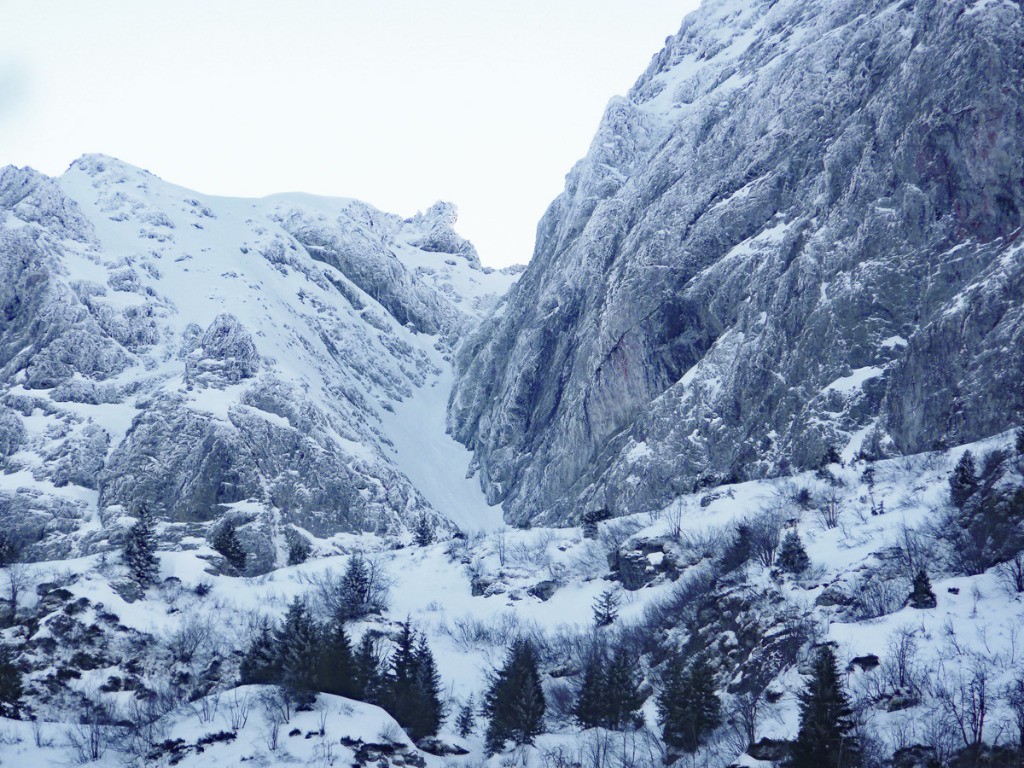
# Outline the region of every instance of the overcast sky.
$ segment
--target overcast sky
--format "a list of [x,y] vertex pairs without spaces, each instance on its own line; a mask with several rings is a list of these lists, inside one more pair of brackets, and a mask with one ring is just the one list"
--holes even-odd
[[104,152],[145,168],[170,181],[207,193],[248,196],[297,191],[361,198],[382,209],[408,216],[442,198],[460,207],[459,230],[475,242],[485,263],[501,265],[530,259],[536,222],[563,185],[565,172],[586,151],[608,98],[625,92],[698,0],[274,0],[176,0],[157,3],[134,0],[0,0],[0,164],[28,165],[55,175],[84,152]]

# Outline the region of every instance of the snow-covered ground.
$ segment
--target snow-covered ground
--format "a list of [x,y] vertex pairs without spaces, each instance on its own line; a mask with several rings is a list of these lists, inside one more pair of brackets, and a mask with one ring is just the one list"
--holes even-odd
[[[893,748],[916,726],[919,741],[938,690],[984,666],[991,691],[998,691],[1020,670],[1024,605],[994,570],[974,576],[942,576],[937,562],[932,577],[938,607],[920,610],[905,606],[902,592],[878,618],[836,620],[841,608],[821,597],[827,591],[857,594],[881,568],[887,552],[942,513],[948,503],[947,477],[965,447],[945,453],[831,467],[834,481],[808,473],[784,480],[747,482],[681,497],[663,509],[599,524],[598,538],[585,538],[580,528],[498,529],[422,546],[397,546],[394,538],[366,535],[336,535],[309,561],[251,579],[207,573],[206,545],[160,554],[162,586],[150,589],[146,599],[127,603],[110,585],[122,567],[97,556],[32,566],[30,581],[62,580],[75,599],[88,598],[92,610],[113,612],[123,626],[165,639],[196,621],[210,627],[215,645],[238,648],[255,614],[280,618],[293,597],[305,596],[315,603],[315,585],[326,572],[342,573],[352,552],[359,551],[382,566],[391,584],[388,611],[352,626],[357,637],[369,629],[389,631],[407,617],[429,640],[453,711],[471,695],[478,701],[510,638],[522,632],[549,639],[589,631],[595,599],[610,588],[622,598],[616,629],[644,622],[647,609],[668,599],[699,563],[684,568],[678,582],[657,574],[646,587],[629,592],[611,578],[608,562],[609,547],[648,541],[684,542],[769,510],[785,514],[804,541],[813,567],[803,578],[781,577],[753,562],[747,566],[747,589],[779,589],[783,603],[810,621],[814,641],[834,640],[843,666],[858,656],[879,655],[882,665],[870,672],[851,667],[845,678],[850,690],[866,700],[879,690],[897,638],[912,637],[915,671],[931,679],[922,704],[895,711],[869,706],[865,715],[875,733]],[[340,738],[407,743],[385,713],[375,707],[324,696],[314,712],[299,714],[283,726],[273,749],[266,706],[253,704],[249,722],[232,741],[206,744],[202,753],[186,749],[181,765],[205,765],[224,760],[268,765],[348,763],[351,753]],[[193,745],[204,736],[231,728],[231,700],[258,701],[256,690],[233,691],[228,680],[224,693],[171,714],[163,724],[168,736]],[[43,740],[54,745],[36,749],[29,724],[9,722],[0,745],[0,758],[12,764],[58,765],[74,750],[68,725],[42,725]],[[799,664],[787,667],[770,687],[783,695],[764,709],[759,735],[791,739],[797,724],[796,695],[803,685]],[[551,732],[519,757],[537,766],[549,750],[587,751],[599,734],[582,733],[565,723],[551,722]],[[465,740],[454,735],[451,717],[440,736],[469,750],[468,756],[425,757],[428,766],[478,765],[482,757],[481,731]],[[829,494],[840,510],[836,526],[830,528],[819,508],[801,509],[793,500],[803,488],[818,500]],[[70,685],[88,689],[118,670],[114,667],[85,673]],[[994,739],[1008,713],[993,694],[988,737]],[[1010,446],[1011,434],[970,446],[975,455]],[[651,733],[658,733],[651,701],[644,710]],[[112,747],[101,764],[113,765],[121,758]],[[725,746],[711,762],[735,758]],[[637,750],[646,735],[629,736]],[[326,719],[325,736],[319,736],[321,712]],[[199,584],[209,585],[208,595],[195,593]],[[550,581],[551,593],[535,589]],[[896,579],[896,591],[910,587]],[[285,736],[296,727],[302,736]],[[548,687],[565,684],[551,678]],[[872,485],[864,472],[873,469]]]

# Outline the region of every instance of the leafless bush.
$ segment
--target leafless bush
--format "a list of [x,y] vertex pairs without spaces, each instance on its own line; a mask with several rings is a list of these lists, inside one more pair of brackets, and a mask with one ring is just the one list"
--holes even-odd
[[679,542],[681,539],[682,529],[682,525],[684,517],[684,507],[681,500],[676,500],[668,510],[666,517],[669,528],[669,534],[673,540]]
[[706,560],[710,560],[716,557],[723,551],[730,536],[730,529],[719,527],[708,527],[700,530],[683,532],[678,538],[681,549],[691,565]]
[[836,479],[832,478],[825,490],[814,495],[814,504],[819,521],[824,529],[834,529],[838,527],[841,519],[841,509],[842,495],[840,489],[840,485]]
[[684,625],[695,621],[700,601],[712,591],[715,581],[714,574],[710,568],[703,568],[680,579],[671,593],[667,598],[649,605],[645,610],[642,623],[648,633],[658,629]]
[[566,727],[573,724],[575,715],[575,701],[576,695],[573,685],[564,679],[558,679],[548,686],[545,691],[546,709],[546,716],[553,723],[559,726]]
[[976,657],[969,665],[958,664],[952,669],[943,668],[935,690],[935,695],[946,715],[955,725],[965,748],[978,752],[983,744],[986,722],[990,707],[989,674],[985,661]]
[[441,627],[441,631],[452,639],[458,650],[468,651],[484,645],[493,646],[505,646],[521,631],[520,623],[512,612],[494,616],[487,621],[469,615],[454,619],[450,625],[446,623]]
[[176,707],[177,703],[168,688],[164,688],[139,698],[134,696],[127,701],[118,713],[119,720],[127,725],[118,734],[119,740],[116,746],[118,750],[140,760],[144,759],[154,746],[167,737],[169,729],[166,723],[162,718]]
[[221,699],[221,693],[217,692],[206,696],[203,696],[191,703],[189,708],[200,724],[208,724],[214,721],[217,715]]
[[259,701],[265,717],[268,723],[286,724],[290,722],[293,711],[293,704],[292,697],[280,686],[272,686],[263,690],[259,696]]
[[246,726],[251,708],[251,698],[248,692],[240,692],[238,688],[235,688],[226,696],[225,707],[229,726],[233,732],[237,732]]
[[770,568],[774,563],[775,557],[781,542],[781,536],[784,525],[784,517],[780,512],[772,510],[762,513],[750,522],[751,542],[751,552],[765,568]]
[[619,550],[626,541],[632,536],[644,528],[643,524],[640,520],[631,518],[614,519],[600,524],[598,538],[607,553]]
[[936,561],[934,540],[923,531],[911,527],[904,521],[899,525],[897,543],[897,561],[899,566],[900,574],[907,579],[913,579],[921,570],[927,570],[928,566]]
[[998,565],[996,569],[996,573],[1002,584],[1011,595],[1016,594],[1024,593],[1024,552],[1017,552],[1011,559]]
[[917,697],[922,693],[922,671],[918,657],[918,647],[915,631],[912,627],[907,626],[899,628],[890,635],[887,650],[880,666],[882,681],[892,693],[902,692]]
[[910,591],[910,583],[901,578],[895,579],[873,579],[864,583],[855,589],[856,596],[855,613],[859,619],[869,619],[878,618],[896,612],[902,608]]
[[213,650],[216,635],[213,627],[208,618],[192,615],[187,617],[178,628],[165,641],[174,661],[189,665],[197,656],[204,656]]
[[91,695],[86,698],[82,712],[77,723],[68,728],[66,732],[67,742],[78,763],[95,762],[103,757],[115,738],[115,728],[113,724],[113,710],[111,704],[96,695]]

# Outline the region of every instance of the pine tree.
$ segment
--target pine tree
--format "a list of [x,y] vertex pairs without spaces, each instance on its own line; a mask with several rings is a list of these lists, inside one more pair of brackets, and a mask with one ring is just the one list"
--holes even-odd
[[937,604],[937,599],[926,571],[920,570],[913,580],[913,584],[912,591],[907,600],[909,606],[916,609],[923,609],[934,608]]
[[455,723],[457,733],[463,738],[470,736],[475,731],[475,722],[476,718],[474,697],[470,695],[465,704],[461,707]]
[[620,598],[613,590],[609,589],[603,592],[595,601],[593,605],[593,613],[595,626],[598,628],[608,626],[614,623],[618,616],[618,611],[620,603]]
[[240,666],[240,684],[277,684],[281,682],[282,675],[281,660],[275,631],[269,620],[264,617],[257,628],[255,637],[243,656]]
[[223,556],[236,571],[240,572],[244,570],[247,559],[247,554],[241,544],[234,526],[229,521],[224,521],[215,530],[211,542],[213,549]]
[[800,697],[800,726],[788,768],[849,768],[858,764],[859,751],[855,739],[849,735],[852,711],[842,685],[834,652],[830,646],[823,646],[819,651],[813,665],[812,676]]
[[127,532],[123,548],[123,558],[132,578],[140,587],[145,588],[155,583],[157,579],[159,570],[159,562],[156,556],[157,543],[154,528],[154,521],[146,506],[141,506],[137,514],[137,521]]
[[371,611],[371,582],[369,566],[359,553],[355,553],[350,558],[342,579],[340,601],[341,618],[348,620],[360,619],[368,615]]
[[288,565],[296,565],[304,563],[308,558],[312,551],[312,547],[308,540],[301,537],[292,540],[288,548]]
[[495,675],[485,697],[484,710],[489,719],[485,737],[485,747],[488,754],[495,754],[503,749],[507,741],[512,740],[516,745],[533,744],[535,736],[542,732],[546,704],[540,680],[536,651],[528,640],[518,638],[509,649],[504,666]]
[[415,740],[436,734],[443,718],[443,707],[441,700],[440,680],[433,657],[424,639],[414,632],[408,619],[401,626],[395,649],[391,657],[389,675],[386,681],[384,707]]
[[10,647],[0,642],[0,716],[17,719],[20,715],[21,699],[23,694],[22,673],[16,665]]
[[319,688],[323,692],[354,699],[358,699],[362,695],[357,674],[355,657],[350,640],[343,622],[336,619],[329,624],[324,631],[322,648],[320,653]]
[[783,539],[776,562],[780,569],[794,575],[799,575],[805,572],[810,564],[809,558],[799,536],[795,530],[790,530]]
[[1016,431],[1015,448],[1017,455],[1024,457],[1024,426]]
[[978,486],[978,480],[974,458],[970,451],[965,451],[958,462],[949,480],[950,495],[952,503],[958,508],[962,508]]
[[419,704],[416,715],[416,720],[410,731],[414,738],[437,735],[445,716],[445,707],[442,701],[441,679],[432,653],[427,645],[425,637],[421,635],[418,641],[416,651],[416,696]]
[[381,702],[384,697],[384,685],[381,673],[382,662],[374,639],[368,631],[363,635],[354,655],[354,680],[357,698],[363,701],[376,704]]
[[607,658],[602,648],[594,648],[584,663],[581,685],[577,695],[573,711],[574,718],[581,728],[586,729],[604,726],[606,719],[606,703],[605,698],[608,688],[605,670]]
[[308,708],[314,702],[319,685],[318,673],[321,668],[320,652],[322,645],[319,627],[310,615],[305,602],[300,598],[296,598],[290,605],[282,625],[278,630],[275,638],[281,663],[281,683],[295,699],[300,709]]
[[748,523],[742,522],[737,524],[733,538],[721,555],[719,565],[722,573],[729,573],[742,567],[749,561],[753,553],[753,533]]
[[434,532],[431,526],[428,518],[425,514],[421,514],[417,518],[413,534],[415,544],[420,547],[426,547],[433,543],[434,539]]
[[636,670],[635,660],[623,645],[619,645],[613,652],[608,668],[606,679],[605,706],[605,727],[614,730],[623,730],[629,728],[639,727],[643,720],[640,710],[645,700],[640,691],[641,679]]
[[704,655],[698,655],[687,668],[680,656],[670,658],[662,680],[662,688],[657,697],[657,706],[665,742],[670,746],[691,753],[696,751],[706,735],[715,729],[721,722],[721,703],[716,693],[713,671]]

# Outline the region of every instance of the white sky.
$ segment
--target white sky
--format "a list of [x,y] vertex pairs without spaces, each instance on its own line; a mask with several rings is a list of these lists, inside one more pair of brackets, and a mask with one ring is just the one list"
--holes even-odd
[[626,92],[697,0],[167,0],[158,3],[135,0],[0,0],[0,164],[29,165],[54,176],[84,152],[103,152],[147,169],[167,180],[207,193],[251,197],[292,190],[358,198],[407,217],[438,199],[454,201],[460,208],[459,231],[474,241],[485,263],[500,265],[529,260],[537,221],[550,201],[561,191],[568,168],[586,151],[609,97]]

